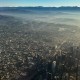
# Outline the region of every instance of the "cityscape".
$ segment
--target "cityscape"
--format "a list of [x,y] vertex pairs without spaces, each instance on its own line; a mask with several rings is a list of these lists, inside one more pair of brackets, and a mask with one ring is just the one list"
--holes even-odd
[[64,8],[58,10],[54,10],[54,7],[53,9],[48,7],[48,9],[41,7],[33,7],[35,8],[29,7],[0,7],[0,80],[80,80],[80,28],[80,24],[79,20],[80,16],[79,7],[76,11],[73,7],[73,11],[67,10],[62,9]]

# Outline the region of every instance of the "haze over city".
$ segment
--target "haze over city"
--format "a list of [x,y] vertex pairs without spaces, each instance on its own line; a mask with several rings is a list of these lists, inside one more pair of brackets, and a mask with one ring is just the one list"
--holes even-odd
[[80,0],[0,0],[0,80],[80,80],[80,4],[79,6]]

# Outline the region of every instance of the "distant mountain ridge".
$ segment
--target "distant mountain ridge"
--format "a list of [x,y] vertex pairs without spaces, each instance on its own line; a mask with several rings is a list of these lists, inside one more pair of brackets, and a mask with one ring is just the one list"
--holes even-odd
[[23,11],[23,12],[35,10],[33,11],[58,11],[56,10],[60,11],[62,10],[75,11],[80,11],[80,7],[75,6],[73,7],[63,7],[65,6],[61,7],[46,7],[39,6],[35,7],[0,7],[0,11]]

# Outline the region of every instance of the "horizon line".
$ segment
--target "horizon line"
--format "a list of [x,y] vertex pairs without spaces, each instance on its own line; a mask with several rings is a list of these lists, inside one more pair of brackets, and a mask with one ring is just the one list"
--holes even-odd
[[80,8],[80,6],[0,6],[1,7],[52,7],[50,8],[54,7],[56,8],[63,7],[76,7]]

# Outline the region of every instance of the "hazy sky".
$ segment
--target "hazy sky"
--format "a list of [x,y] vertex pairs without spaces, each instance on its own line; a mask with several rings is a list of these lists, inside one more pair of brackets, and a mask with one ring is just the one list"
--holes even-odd
[[0,6],[80,6],[80,0],[0,0]]

